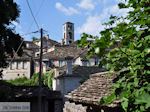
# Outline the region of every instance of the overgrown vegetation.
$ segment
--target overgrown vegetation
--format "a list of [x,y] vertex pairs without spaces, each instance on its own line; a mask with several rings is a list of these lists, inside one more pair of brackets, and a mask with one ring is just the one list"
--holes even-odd
[[[121,70],[126,70],[118,74],[116,80],[115,78],[112,94],[103,98],[100,103],[104,105],[111,104],[113,101],[118,100],[121,102],[121,105],[125,112],[149,112],[150,108],[150,0],[122,0],[122,2],[118,4],[119,8],[122,9],[126,8],[131,9],[126,17],[121,17],[111,16],[109,21],[104,25],[108,25],[106,29],[100,32],[101,37],[96,37],[87,34],[83,34],[81,39],[78,44],[82,47],[88,46],[90,47],[89,51],[89,55],[97,54],[102,60],[101,65],[106,67],[108,70],[117,72]],[[87,43],[88,38],[93,39],[93,43]]]
[[[19,86],[37,86],[38,84],[38,73],[37,73],[33,74],[34,75],[30,78],[32,79],[25,78],[27,77],[17,78],[13,80],[9,80],[8,82],[14,85]],[[47,87],[52,88],[52,83],[53,73],[55,73],[51,70],[52,71],[46,72],[46,73],[42,75],[42,82],[44,86],[49,86]]]

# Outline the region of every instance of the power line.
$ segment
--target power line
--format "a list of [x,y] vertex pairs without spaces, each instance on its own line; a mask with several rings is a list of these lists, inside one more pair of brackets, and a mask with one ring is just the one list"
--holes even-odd
[[9,67],[10,63],[11,65],[13,61],[15,57],[15,56],[18,52],[22,45],[24,41],[22,40],[19,46],[13,56],[13,57],[8,65]]
[[[32,16],[36,25],[38,29],[40,29],[37,21],[36,20],[36,19],[33,13],[28,0],[26,0],[28,6]],[[13,57],[8,65],[8,66],[12,63],[14,59],[16,54],[17,54],[21,47],[24,41],[23,38],[19,46],[16,51],[15,53],[14,51],[14,56]],[[33,31],[35,32],[31,32],[21,35],[22,36],[29,35],[30,34],[40,32],[38,31]],[[41,8],[44,2],[41,2],[41,4],[37,13],[35,14],[37,15]]]
[[33,31],[35,32],[31,32],[24,34],[23,34],[19,36],[24,36],[29,35],[34,33],[38,33],[40,31]]
[[[45,1],[46,0],[42,0],[42,1],[35,15],[35,17],[37,17]],[[33,20],[29,27],[27,31],[28,32],[31,28],[33,24],[34,21]]]
[[[13,57],[8,65],[9,66],[10,66],[15,58],[16,53],[17,54],[21,47],[24,41],[23,38],[22,40],[16,51],[15,53],[14,51],[14,56]],[[34,33],[38,33],[40,31],[35,31],[33,32],[32,32],[25,34],[20,36],[23,36],[28,35]]]
[[36,20],[36,19],[31,8],[28,0],[26,0],[28,6],[31,14],[37,27],[40,31],[40,28],[37,21]]
[[[26,0],[28,6],[30,10],[32,16],[36,25],[39,30],[40,28],[37,21],[36,20],[36,19],[31,8],[28,0]],[[24,41],[25,40],[22,40],[19,46],[14,54],[16,54],[17,54],[21,47]],[[35,32],[31,32],[21,35],[22,36],[29,35],[30,34],[40,32],[38,31],[33,31]],[[36,14],[37,16],[44,2],[41,2],[41,4]],[[15,55],[14,55],[9,64],[8,63],[8,67],[13,61],[15,57]],[[31,24],[31,26],[32,26],[32,25]]]

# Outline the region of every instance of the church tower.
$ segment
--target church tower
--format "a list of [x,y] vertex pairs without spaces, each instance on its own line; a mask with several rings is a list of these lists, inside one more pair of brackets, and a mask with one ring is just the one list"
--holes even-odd
[[63,24],[63,39],[64,43],[63,41],[64,45],[68,45],[72,43],[73,41],[74,43],[74,24],[70,22],[67,22]]

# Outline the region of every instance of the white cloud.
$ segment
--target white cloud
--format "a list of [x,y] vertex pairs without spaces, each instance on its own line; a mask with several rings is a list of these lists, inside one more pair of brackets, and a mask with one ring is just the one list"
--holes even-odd
[[58,1],[55,5],[56,9],[62,12],[66,15],[71,15],[69,16],[76,14],[78,14],[79,13],[77,9],[76,11],[76,9],[72,7],[68,7],[68,8],[64,6],[59,2]]
[[19,22],[13,21],[12,22],[12,27],[15,27],[15,29],[17,32],[18,33],[23,34],[23,33],[22,29],[23,31],[21,24]]
[[77,28],[77,33],[81,34],[82,33],[84,32],[89,34],[96,35],[98,34],[100,30],[104,29],[104,28],[101,24],[100,16],[94,15],[96,16],[90,16],[88,17],[83,25]]
[[117,5],[113,5],[113,6],[108,7],[104,9],[103,10],[101,14],[97,15],[89,15],[86,20],[85,23],[84,23],[80,26],[77,28],[77,32],[78,34],[85,33],[91,34],[94,35],[99,35],[99,32],[103,30],[105,26],[102,25],[102,23],[106,22],[110,16],[110,15],[123,16],[127,15],[127,11],[128,13],[129,9],[121,9],[120,11]]
[[81,2],[77,4],[80,8],[87,10],[93,10],[95,7],[95,3],[91,0],[80,0]]

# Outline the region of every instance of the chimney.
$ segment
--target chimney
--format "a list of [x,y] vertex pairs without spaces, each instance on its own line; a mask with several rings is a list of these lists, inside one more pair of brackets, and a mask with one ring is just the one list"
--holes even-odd
[[66,58],[65,56],[66,64],[66,73],[67,75],[71,75],[73,70],[72,71],[73,68],[72,63],[73,57],[69,56],[67,56]]

